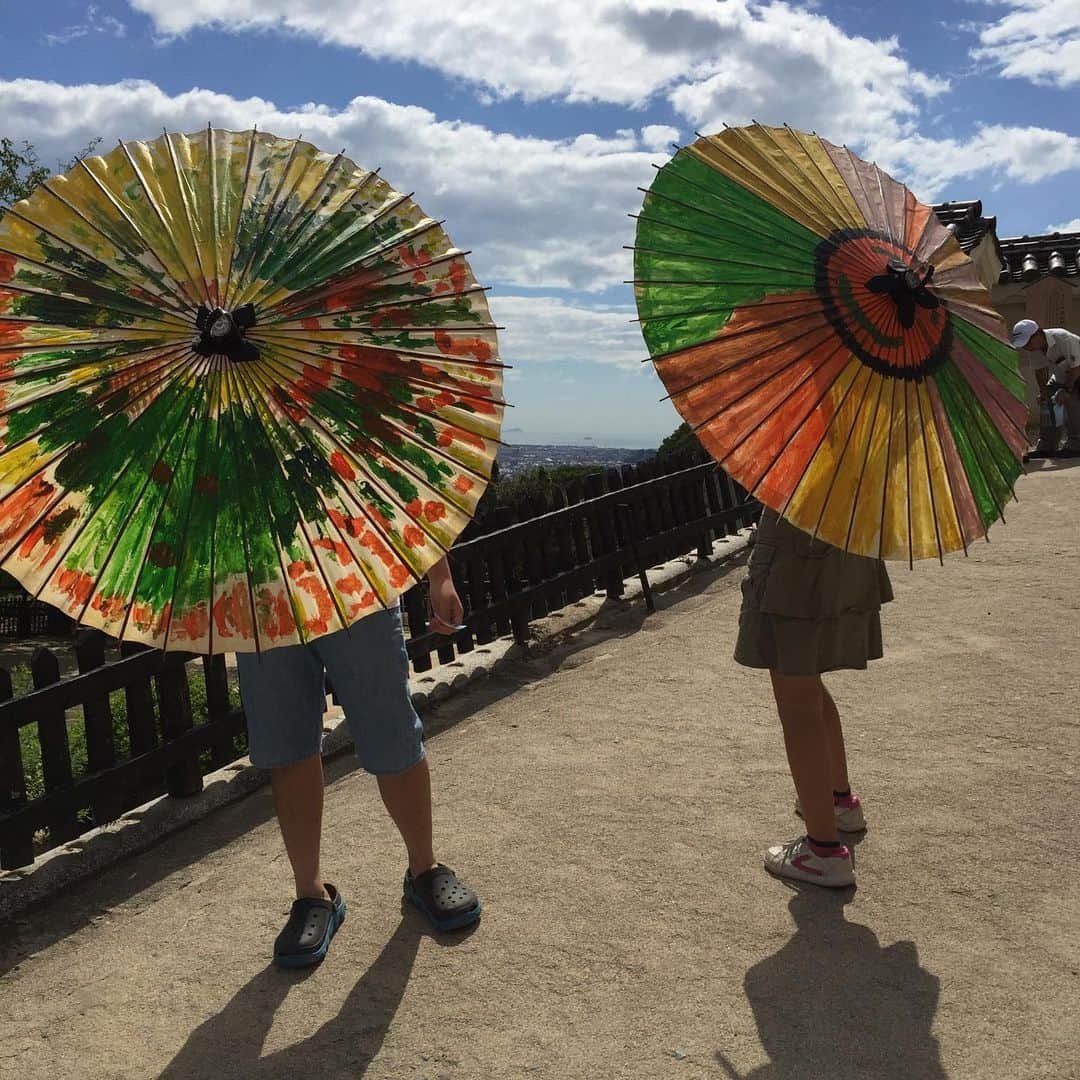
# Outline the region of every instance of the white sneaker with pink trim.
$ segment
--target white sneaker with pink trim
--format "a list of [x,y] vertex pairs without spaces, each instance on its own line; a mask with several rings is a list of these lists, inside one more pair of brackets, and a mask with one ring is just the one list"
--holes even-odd
[[[856,833],[866,831],[867,825],[860,799],[857,795],[849,795],[834,801],[834,814],[837,830],[846,833]],[[795,813],[801,818],[803,814],[800,800],[796,799],[795,804]]]
[[771,873],[782,878],[834,888],[850,887],[856,883],[850,850],[842,845],[832,854],[824,856],[815,853],[806,837],[803,836],[783,844],[774,845],[767,850],[764,859],[765,868]]

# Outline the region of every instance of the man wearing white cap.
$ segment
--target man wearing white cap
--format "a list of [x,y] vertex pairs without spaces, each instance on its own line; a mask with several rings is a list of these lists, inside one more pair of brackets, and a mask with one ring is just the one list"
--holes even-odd
[[1048,432],[1044,432],[1032,456],[1038,457],[1061,456],[1080,456],[1080,336],[1060,328],[1042,329],[1034,320],[1025,319],[1014,324],[1012,340],[1013,346],[1036,355],[1034,373],[1042,403],[1050,409],[1051,418],[1057,413],[1053,406],[1060,406],[1063,413],[1066,442],[1060,451],[1057,446],[1061,433],[1057,421],[1053,421],[1053,435],[1048,438]]

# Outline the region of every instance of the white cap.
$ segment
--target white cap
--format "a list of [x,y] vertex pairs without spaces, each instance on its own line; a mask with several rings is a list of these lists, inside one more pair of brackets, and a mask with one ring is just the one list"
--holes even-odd
[[1013,328],[1012,337],[1012,343],[1013,347],[1019,349],[1025,347],[1033,336],[1040,330],[1038,323],[1030,319],[1024,319],[1017,322]]

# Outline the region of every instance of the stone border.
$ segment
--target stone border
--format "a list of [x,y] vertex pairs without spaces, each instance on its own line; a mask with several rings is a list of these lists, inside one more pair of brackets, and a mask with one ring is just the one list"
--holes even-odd
[[[246,757],[205,776],[203,792],[184,800],[163,796],[130,811],[107,825],[93,830],[42,855],[30,868],[0,872],[0,922],[15,918],[29,908],[132,855],[143,852],[170,835],[205,818],[215,810],[243,798],[268,782],[268,771],[254,767]],[[492,673],[506,656],[521,656],[522,649],[508,636],[478,647],[454,661],[409,679],[413,701],[419,713],[465,690],[471,683]],[[656,592],[670,591],[700,572],[736,558],[748,549],[752,530],[746,530],[714,542],[711,556],[703,559],[691,554],[649,569],[649,586]],[[529,624],[537,642],[548,646],[589,626],[608,602],[603,591]],[[352,747],[341,708],[330,704],[325,720],[323,754],[326,760],[343,754]],[[626,580],[623,604],[642,600],[643,589],[636,575]]]

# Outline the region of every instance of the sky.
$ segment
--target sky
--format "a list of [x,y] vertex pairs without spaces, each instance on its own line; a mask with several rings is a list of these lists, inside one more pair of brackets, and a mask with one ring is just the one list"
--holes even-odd
[[1080,0],[822,0],[804,4],[741,0],[478,0],[460,5],[373,0],[0,0],[0,135],[31,141],[50,166],[100,137],[103,149],[123,140],[214,126],[303,137],[381,174],[440,220],[486,286],[508,364],[506,441],[654,447],[679,421],[646,357],[629,285],[635,212],[657,166],[696,133],[756,121],[812,130],[875,161],[927,201],[980,199],[1004,236],[1080,228]]

